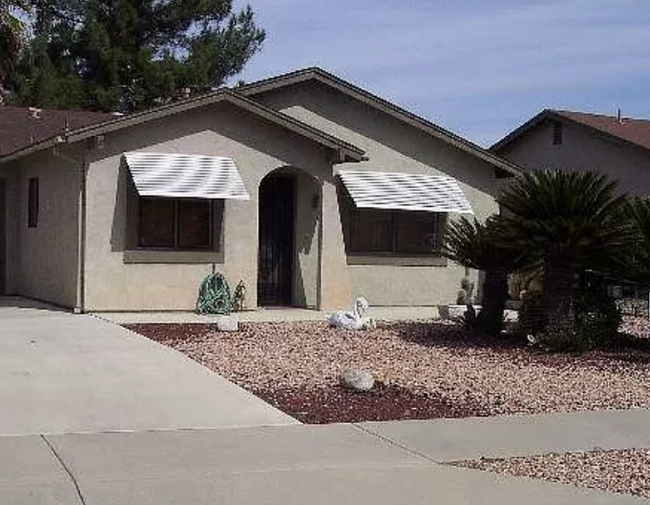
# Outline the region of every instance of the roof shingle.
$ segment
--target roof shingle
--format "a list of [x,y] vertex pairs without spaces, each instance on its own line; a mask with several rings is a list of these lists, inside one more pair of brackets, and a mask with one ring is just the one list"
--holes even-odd
[[561,110],[554,110],[553,112],[558,115],[573,121],[587,126],[637,145],[646,149],[650,149],[650,120],[629,118],[625,117],[618,118],[613,116],[599,115],[587,113]]
[[611,116],[565,110],[545,109],[535,116],[505,136],[489,148],[493,153],[502,154],[504,149],[532,129],[548,120],[557,120],[570,122],[588,128],[597,133],[607,137],[620,140],[650,151],[650,120]]
[[28,147],[33,144],[64,134],[68,130],[72,130],[114,119],[114,115],[108,113],[68,110],[59,110],[37,109],[8,106],[1,106],[0,111],[0,158]]

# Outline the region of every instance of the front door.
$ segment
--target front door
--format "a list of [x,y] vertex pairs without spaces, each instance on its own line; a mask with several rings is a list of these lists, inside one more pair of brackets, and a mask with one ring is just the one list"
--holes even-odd
[[258,270],[258,306],[290,306],[292,302],[294,239],[295,179],[288,176],[269,176],[262,181],[259,192],[259,247]]

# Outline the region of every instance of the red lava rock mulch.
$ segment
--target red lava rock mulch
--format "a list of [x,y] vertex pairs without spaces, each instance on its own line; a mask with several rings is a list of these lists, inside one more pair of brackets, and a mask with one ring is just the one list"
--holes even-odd
[[[450,322],[434,320],[417,322],[380,323],[375,331],[351,332],[328,327],[325,321],[269,323],[242,323],[238,332],[220,333],[210,324],[157,324],[131,325],[131,329],[177,350],[301,420],[312,423],[376,420],[417,419],[635,408],[650,408],[650,351],[647,338],[633,338],[619,349],[593,351],[580,355],[543,353],[511,337],[491,338],[477,336]],[[348,368],[369,371],[382,386],[368,394],[350,392],[339,387],[339,375]]]
[[265,391],[252,391],[258,396],[279,409],[303,423],[318,424],[349,422],[427,419],[438,418],[455,418],[486,415],[485,411],[476,406],[456,404],[434,396],[413,393],[403,387],[378,384],[372,391],[364,393],[356,392],[338,386],[313,389],[302,388],[289,390]]

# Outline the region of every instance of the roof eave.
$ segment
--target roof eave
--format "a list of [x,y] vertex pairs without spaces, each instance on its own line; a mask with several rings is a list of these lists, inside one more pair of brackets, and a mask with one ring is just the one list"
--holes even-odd
[[560,111],[551,109],[545,109],[508,134],[503,138],[491,146],[489,150],[497,153],[502,149],[515,141],[546,119],[552,119],[568,123],[595,133],[605,138],[637,148],[646,151],[650,151],[647,146],[632,141],[596,127],[569,116]]
[[109,121],[77,129],[62,137],[61,136],[43,141],[4,157],[0,159],[0,163],[15,159],[63,142],[77,142],[97,135],[101,135],[181,112],[220,102],[227,101],[252,112],[270,121],[280,125],[298,134],[337,152],[341,150],[351,161],[362,161],[365,154],[363,150],[342,140],[322,132],[289,116],[273,110],[236,93],[228,89],[222,89],[210,94],[201,96],[184,101],[117,118]]
[[0,164],[7,163],[23,157],[66,142],[66,138],[60,135],[34,144],[28,147],[21,149],[0,157]]
[[404,121],[414,127],[419,129],[464,151],[474,155],[494,166],[515,175],[521,174],[522,170],[514,164],[501,158],[477,145],[434,124],[427,120],[327,72],[317,67],[311,67],[286,74],[266,79],[237,88],[237,92],[247,96],[251,96],[307,81],[313,79],[337,89],[385,112]]
[[498,153],[503,148],[513,142],[528,131],[547,118],[558,115],[553,110],[549,109],[544,109],[527,121],[512,131],[488,148],[489,152]]

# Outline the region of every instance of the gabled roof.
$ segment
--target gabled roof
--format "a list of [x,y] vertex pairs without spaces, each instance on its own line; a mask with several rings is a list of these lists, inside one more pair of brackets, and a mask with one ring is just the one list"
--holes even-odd
[[427,134],[444,141],[501,169],[515,175],[521,173],[521,169],[516,165],[499,157],[487,150],[427,120],[350,83],[318,67],[311,67],[248,84],[237,88],[237,93],[251,97],[270,91],[309,81],[316,81],[338,90],[410,125],[422,131]]
[[[214,92],[158,107],[145,111],[118,117],[110,115],[107,121],[92,123],[65,131],[51,131],[49,136],[42,138],[37,142],[26,146],[9,154],[0,156],[0,163],[32,153],[58,144],[62,142],[75,142],[98,135],[107,133],[204,106],[221,102],[227,102],[283,127],[297,134],[312,140],[339,153],[343,161],[362,161],[365,154],[363,150],[351,144],[323,132],[289,116],[280,113],[238,94],[227,88],[223,88]],[[4,130],[0,130],[0,142],[4,134]]]
[[115,117],[111,114],[96,112],[69,110],[55,110],[5,106],[0,106],[0,158],[69,131],[106,121]]
[[572,123],[587,128],[596,133],[603,136],[623,141],[650,151],[650,120],[602,115],[571,111],[546,109],[541,112],[490,147],[491,151],[498,152],[536,126],[546,120],[554,120]]

